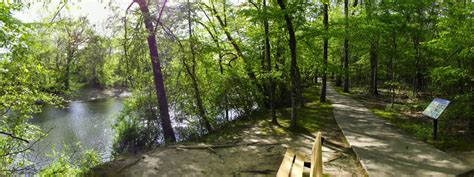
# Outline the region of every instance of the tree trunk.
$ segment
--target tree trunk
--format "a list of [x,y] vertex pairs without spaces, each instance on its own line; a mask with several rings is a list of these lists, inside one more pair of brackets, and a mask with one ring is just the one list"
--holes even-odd
[[[380,37],[376,36],[372,40],[370,44],[370,52],[369,50],[370,56],[370,71],[371,69],[370,75],[369,94],[373,96],[379,95],[378,94],[378,90],[377,86],[378,80],[378,48],[379,38]],[[370,22],[372,19],[372,12],[374,3],[373,0],[369,0],[366,4],[367,17]]]
[[413,93],[415,97],[417,97],[417,93],[421,90],[422,82],[422,75],[420,69],[420,48],[419,50],[420,41],[421,41],[419,37],[417,36],[416,35],[413,39],[415,54],[414,74],[413,83]]
[[276,112],[274,106],[274,84],[272,70],[271,55],[270,51],[271,52],[269,36],[269,27],[267,15],[267,11],[266,0],[263,0],[264,23],[265,39],[265,56],[267,71],[270,75],[268,88],[269,92],[269,107],[270,105],[272,123],[274,124],[278,124],[278,121],[276,116]]
[[299,67],[296,67],[296,81],[297,97],[297,104],[298,102],[300,107],[304,107],[304,103],[303,96],[302,92],[303,92],[301,84],[301,76],[300,72]]
[[64,79],[64,86],[66,91],[68,91],[70,86],[70,67],[72,60],[73,54],[71,50],[73,49],[69,49],[69,46],[68,49],[66,59],[67,60],[66,63],[66,69]]
[[[123,45],[122,43],[124,53],[122,57],[122,62],[126,63],[125,64],[125,68],[126,74],[125,73],[126,78],[123,81],[122,85],[124,86],[128,86],[133,87],[131,83],[130,74],[130,69],[129,62],[128,51],[129,47],[128,46],[127,25],[127,21],[128,20],[124,19],[124,36]],[[122,73],[123,71],[119,69]],[[120,65],[118,66],[123,66],[121,65]]]
[[97,71],[97,66],[96,62],[93,62],[93,73],[92,71],[93,75],[92,80],[91,79],[90,85],[93,87],[97,87],[99,82],[98,80]]
[[322,81],[320,98],[320,102],[326,102],[326,97],[327,79],[327,75],[328,55],[328,29],[329,25],[328,20],[328,4],[324,3],[323,6],[323,15],[324,15],[323,19],[324,29],[326,34],[325,35],[323,39],[323,72]]
[[349,48],[349,38],[348,40],[349,35],[348,32],[349,24],[348,20],[349,16],[348,0],[344,0],[345,21],[345,30],[344,49],[344,77],[343,92],[348,94],[349,90]]
[[168,107],[168,101],[166,95],[163,77],[162,75],[160,63],[160,57],[157,49],[157,45],[155,37],[154,28],[152,21],[154,20],[150,14],[146,0],[134,0],[134,2],[137,2],[143,15],[144,22],[149,34],[147,38],[154,76],[154,80],[156,91],[160,112],[161,126],[162,126],[165,142],[175,142],[176,140],[175,135],[173,129],[171,125],[170,117]]
[[281,9],[284,13],[284,17],[286,22],[286,26],[288,31],[289,37],[289,45],[291,57],[291,66],[290,71],[292,84],[291,93],[291,102],[292,106],[291,117],[291,121],[290,128],[294,129],[295,128],[297,127],[297,112],[298,90],[298,72],[297,60],[296,45],[296,38],[295,33],[291,19],[290,15],[289,14],[286,10],[286,6],[283,0],[279,0],[277,1]]
[[192,32],[191,11],[191,5],[189,0],[188,1],[188,23],[189,41],[189,45],[191,53],[192,67],[192,68],[187,67],[188,74],[190,75],[192,82],[194,93],[195,98],[199,113],[204,125],[209,133],[212,129],[209,118],[207,117],[202,101],[201,94],[199,88],[198,81],[195,70],[196,64],[196,60],[193,42],[192,36]]
[[378,80],[378,40],[377,40],[371,44],[370,49],[370,66],[371,70],[370,83],[370,93],[373,97],[374,96],[378,95],[378,90],[377,86]]
[[338,66],[337,68],[338,70],[334,72],[335,78],[335,86],[338,87],[342,87],[342,82],[341,73],[339,69],[343,67],[344,56],[341,56],[340,61],[339,59],[340,63],[341,64],[336,64],[336,61],[335,60],[337,60],[336,57],[334,59],[334,64]]
[[[285,82],[276,80],[275,83],[275,88],[278,88],[278,101],[276,102],[275,103],[275,107],[286,107],[291,104],[291,94],[288,88],[288,84]],[[286,48],[285,48],[279,43],[277,43],[276,47],[275,60],[274,60],[277,64],[274,65],[274,70],[277,71],[282,71],[282,69],[278,66],[283,66],[285,63],[285,59],[283,56],[284,51],[285,53]],[[276,41],[281,41],[283,40],[281,36],[278,36],[278,40]],[[288,100],[290,100],[290,102],[288,105]],[[277,93],[275,89],[275,93]]]
[[390,79],[392,80],[390,80],[392,84],[391,85],[391,104],[392,108],[395,102],[395,67],[396,59],[398,55],[397,48],[397,42],[396,40],[397,38],[395,34],[393,34],[392,37],[392,43],[394,50],[394,54],[392,58],[391,56],[390,65],[391,76]]

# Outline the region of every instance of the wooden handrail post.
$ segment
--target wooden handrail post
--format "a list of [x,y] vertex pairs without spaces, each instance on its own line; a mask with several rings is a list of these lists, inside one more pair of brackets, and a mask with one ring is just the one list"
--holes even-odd
[[323,172],[322,165],[323,167],[322,154],[322,136],[321,132],[318,132],[314,143],[312,148],[313,156],[311,159],[311,168],[310,177],[322,177]]

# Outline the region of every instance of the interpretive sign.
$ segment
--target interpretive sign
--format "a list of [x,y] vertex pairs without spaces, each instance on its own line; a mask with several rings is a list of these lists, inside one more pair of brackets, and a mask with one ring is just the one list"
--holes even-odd
[[438,119],[441,114],[446,108],[450,102],[451,101],[443,99],[437,98],[435,98],[423,112],[423,114],[430,117],[434,119]]
[[429,117],[433,118],[433,139],[436,140],[437,140],[438,134],[438,119],[439,117],[446,108],[450,102],[451,101],[443,99],[437,98],[435,98],[423,112],[422,114],[423,114]]

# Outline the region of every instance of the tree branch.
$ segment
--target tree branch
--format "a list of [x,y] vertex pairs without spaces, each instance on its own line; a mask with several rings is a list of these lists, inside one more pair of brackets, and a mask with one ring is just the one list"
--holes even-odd
[[[0,154],[0,157],[5,156],[6,156],[22,153],[26,151],[31,149],[34,145],[51,132],[55,127],[55,126],[51,128],[45,133],[45,134],[38,138],[39,139],[33,142],[27,147],[25,149],[17,150],[19,151],[9,152],[4,154]],[[25,141],[27,140],[22,139]],[[27,142],[29,143],[28,140]]]
[[155,25],[155,30],[154,28],[153,32],[155,35],[158,28],[158,24],[162,25],[161,24],[161,20],[160,22],[162,14],[167,2],[167,0],[164,0],[164,2],[158,16],[156,20],[157,25]]
[[2,134],[18,140],[25,141],[23,142],[29,143],[29,141],[23,138],[19,137],[7,132],[0,131],[0,134]]
[[162,16],[162,14],[167,2],[167,0],[164,0],[164,2],[161,9],[158,17],[156,21],[159,22],[160,22],[160,20]]
[[55,18],[59,15],[60,11],[67,5],[67,1],[64,2],[64,3],[60,8],[55,14],[51,20],[50,22],[53,22]]
[[254,6],[257,10],[260,10],[259,6],[254,2],[251,0],[247,1]]

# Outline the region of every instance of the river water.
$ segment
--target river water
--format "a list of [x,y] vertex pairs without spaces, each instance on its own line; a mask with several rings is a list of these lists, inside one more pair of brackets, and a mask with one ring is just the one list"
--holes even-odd
[[[119,98],[107,98],[93,101],[73,101],[69,103],[67,108],[57,108],[46,104],[41,113],[34,115],[30,122],[35,125],[39,126],[44,131],[49,131],[48,136],[34,145],[31,160],[41,166],[47,165],[52,160],[49,156],[52,152],[52,148],[53,144],[60,153],[63,145],[67,145],[71,149],[79,149],[75,146],[79,141],[83,149],[93,149],[100,153],[105,160],[109,159],[111,154],[114,132],[112,126],[117,116],[123,108],[123,99]],[[81,154],[80,151],[76,154]]]
[[[44,106],[41,113],[34,115],[29,122],[40,127],[44,132],[48,132],[48,135],[32,146],[33,152],[29,154],[27,158],[36,164],[40,168],[44,167],[51,163],[55,159],[51,157],[52,151],[52,146],[54,146],[57,152],[61,152],[64,146],[68,146],[70,150],[76,151],[74,158],[81,154],[82,150],[91,149],[95,150],[100,153],[104,161],[110,160],[111,156],[114,133],[113,125],[117,117],[124,106],[124,98],[118,97],[104,97],[106,98],[84,101],[73,101],[67,104],[65,108],[59,108],[49,105]],[[172,122],[173,126],[176,130],[176,136],[181,140],[177,130],[180,129],[186,129],[189,125],[185,122],[177,122],[172,118]],[[243,110],[233,109],[228,111],[229,120],[233,120],[237,118],[241,115]],[[225,112],[223,112],[216,117],[217,124],[224,123]],[[172,117],[176,117],[175,113],[172,110],[170,113]],[[76,145],[79,141],[81,148]]]

